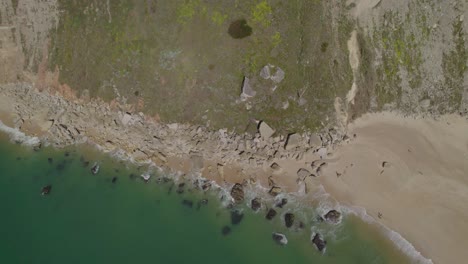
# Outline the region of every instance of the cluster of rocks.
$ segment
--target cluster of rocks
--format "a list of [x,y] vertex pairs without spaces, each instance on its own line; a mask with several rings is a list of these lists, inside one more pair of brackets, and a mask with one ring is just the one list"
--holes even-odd
[[[305,153],[322,151],[329,145],[343,140],[344,136],[333,129],[320,134],[314,133],[279,135],[264,121],[258,122],[258,131],[255,135],[245,134],[238,134],[222,129],[218,131],[211,131],[202,126],[194,126],[183,124],[162,124],[155,122],[150,118],[142,113],[132,113],[112,108],[109,104],[96,100],[75,102],[67,101],[61,97],[39,92],[27,84],[1,85],[0,92],[15,101],[16,127],[21,129],[24,123],[29,120],[33,120],[45,132],[41,139],[60,147],[76,143],[91,142],[98,144],[106,151],[123,150],[135,161],[145,161],[150,160],[161,166],[167,166],[168,157],[185,157],[191,159],[193,170],[201,170],[205,160],[216,160],[221,168],[225,164],[237,164],[243,168],[256,167],[270,164],[273,159],[301,159]],[[282,169],[276,164],[271,167],[276,170]]]

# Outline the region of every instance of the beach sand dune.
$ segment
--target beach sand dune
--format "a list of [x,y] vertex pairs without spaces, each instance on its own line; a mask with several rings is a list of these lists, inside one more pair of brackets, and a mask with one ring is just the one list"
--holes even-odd
[[378,221],[399,233],[415,246],[424,256],[432,259],[434,263],[457,263],[468,258],[466,247],[468,243],[468,122],[465,118],[453,115],[441,117],[437,120],[420,118],[406,118],[390,113],[381,113],[377,114],[367,114],[349,126],[350,135],[356,134],[355,139],[335,152],[333,159],[321,181],[327,191],[340,202],[346,205],[360,206],[366,208],[368,214],[372,216]]

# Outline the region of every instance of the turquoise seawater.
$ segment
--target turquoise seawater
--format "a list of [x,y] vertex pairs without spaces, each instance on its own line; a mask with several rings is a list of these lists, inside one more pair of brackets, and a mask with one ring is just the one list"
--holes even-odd
[[[328,242],[325,254],[319,254],[310,241],[310,227],[318,223],[313,219],[302,219],[307,227],[301,231],[288,230],[278,215],[272,222],[265,219],[265,210],[255,214],[250,208],[243,208],[244,217],[238,225],[231,224],[230,210],[223,207],[215,190],[205,193],[195,190],[187,183],[182,194],[177,193],[174,183],[157,183],[155,175],[148,184],[130,175],[140,175],[147,168],[138,168],[98,152],[89,147],[73,147],[61,150],[44,148],[36,152],[27,147],[11,143],[5,135],[0,136],[0,263],[338,263],[408,263],[408,259],[403,256],[379,233],[353,217],[347,216],[342,224],[331,228],[326,238]],[[285,246],[279,246],[271,239],[274,231],[284,233],[290,242]],[[96,175],[91,174],[90,167],[96,160],[101,164],[101,171]],[[50,194],[45,196],[40,195],[42,187],[49,184],[53,185]],[[232,231],[224,236],[221,231],[227,225]],[[193,206],[183,205],[184,200],[193,202]],[[208,199],[208,204],[198,204],[203,199]]]

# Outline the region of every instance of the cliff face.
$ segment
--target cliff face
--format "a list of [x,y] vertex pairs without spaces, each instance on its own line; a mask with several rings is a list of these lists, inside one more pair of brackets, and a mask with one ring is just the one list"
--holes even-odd
[[[381,0],[283,1],[269,0],[243,1],[179,0],[161,2],[156,0],[66,1],[0,0],[0,59],[5,62],[0,65],[0,81],[4,83],[24,81],[35,83],[38,88],[57,90],[71,97],[99,97],[121,107],[125,111],[143,111],[165,122],[187,122],[206,125],[214,129],[226,127],[241,132],[255,130],[255,124],[250,119],[265,120],[281,132],[313,130],[332,124],[342,128],[349,120],[369,111],[396,109],[409,113],[426,113],[435,114],[465,111],[468,106],[467,36],[468,2],[464,0],[450,1],[408,0],[390,1]],[[243,87],[249,90],[248,96],[240,97]]]

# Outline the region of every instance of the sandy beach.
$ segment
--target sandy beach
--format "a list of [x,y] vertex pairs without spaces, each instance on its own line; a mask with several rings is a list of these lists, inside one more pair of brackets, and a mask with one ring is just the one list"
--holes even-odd
[[463,259],[468,258],[468,253],[465,249],[468,233],[468,122],[465,118],[453,115],[440,117],[439,120],[406,118],[390,113],[380,113],[378,114],[367,114],[350,125],[349,130],[350,134],[356,134],[356,138],[347,145],[340,148],[333,156],[325,175],[319,179],[330,194],[343,204],[364,207],[367,213],[383,224],[399,233],[419,251],[435,263],[458,263]]

